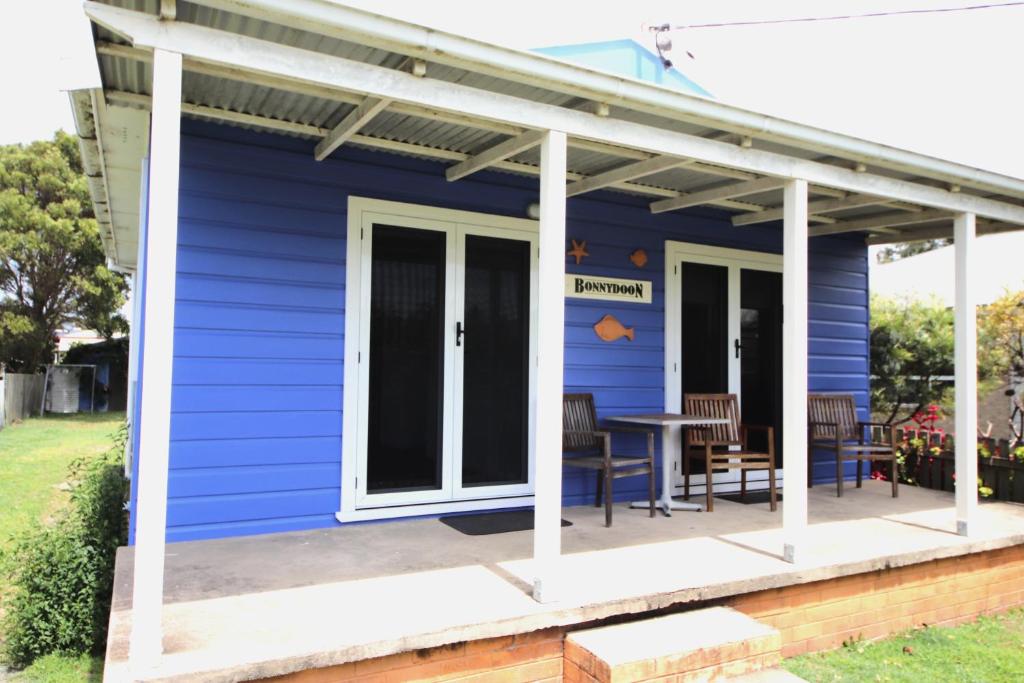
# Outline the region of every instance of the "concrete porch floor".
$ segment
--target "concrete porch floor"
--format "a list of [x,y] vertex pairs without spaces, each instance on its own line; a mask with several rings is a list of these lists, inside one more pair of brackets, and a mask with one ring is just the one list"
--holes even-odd
[[126,663],[131,614],[132,551],[120,549],[105,673],[109,681],[136,678],[224,681],[258,678],[451,643],[513,634],[785,586],[1010,546],[1024,543],[1024,506],[995,503],[980,506],[978,535],[968,538],[956,536],[952,494],[903,486],[898,499],[891,498],[888,484],[868,480],[860,491],[850,485],[842,499],[836,498],[834,486],[818,486],[810,491],[810,528],[798,565],[782,561],[781,512],[770,513],[767,504],[745,505],[716,499],[714,513],[677,512],[670,518],[616,505],[613,528],[604,528],[602,508],[566,507],[563,516],[574,524],[562,530],[565,581],[560,602],[541,605],[530,598],[532,531],[473,537],[464,535],[433,519],[354,525],[324,530],[173,544],[167,550],[163,623],[165,654],[157,671],[132,672]]

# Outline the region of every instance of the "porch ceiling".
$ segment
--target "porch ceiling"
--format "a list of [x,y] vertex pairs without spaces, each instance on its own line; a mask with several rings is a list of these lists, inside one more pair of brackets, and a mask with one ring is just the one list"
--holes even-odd
[[[478,69],[455,65],[440,50],[421,64],[411,43],[407,54],[377,46],[375,40],[340,39],[333,30],[307,31],[308,21],[286,17],[286,9],[269,10],[280,2],[178,1],[175,22],[197,25],[389,70],[409,71],[428,80],[462,85],[480,91],[565,109],[590,111],[610,120],[618,120],[801,160],[1001,202],[1017,209],[1024,207],[1024,181],[879,146],[893,155],[836,154],[828,145],[811,143],[765,129],[755,134],[714,115],[688,115],[666,108],[646,110],[623,99],[588,97],[584,83],[598,72],[571,66],[581,79],[553,85],[511,70],[502,78],[481,61]],[[399,101],[389,102],[381,112],[352,123],[351,116],[367,95],[225,67],[185,56],[183,94],[185,115],[248,128],[268,130],[310,140],[310,151],[333,130],[348,144],[456,164],[525,132],[523,127]],[[762,226],[780,219],[781,188],[731,187],[761,177],[751,171],[684,159],[675,167],[634,175],[629,166],[653,157],[649,150],[632,149],[570,136],[567,181],[574,182],[615,171],[622,179],[594,184],[604,189],[689,205],[709,205],[731,212],[736,225]],[[810,186],[811,235],[861,231],[872,242],[913,240],[951,234],[951,213],[885,197],[867,197],[819,183]],[[119,111],[148,109],[152,84],[151,49],[133,46],[119,34],[96,24],[94,35],[104,90],[73,100],[79,120],[92,116],[101,124]],[[99,158],[95,200],[98,215],[112,205],[138,206],[138,182],[131,182],[132,163],[119,163],[123,178],[114,178],[110,167]],[[99,219],[106,229],[108,254],[122,266],[134,267],[138,214],[127,209]],[[526,148],[486,165],[489,170],[528,175],[539,174],[538,149]],[[137,170],[141,153],[115,135],[104,143],[105,155],[129,158]],[[155,16],[159,11],[159,0],[114,0],[103,3]],[[1018,229],[1022,226],[982,218],[978,223],[978,234]],[[722,109],[752,115],[696,96],[672,94]],[[900,155],[921,159],[920,166],[911,170]],[[855,146],[872,143],[830,134]],[[619,79],[628,89],[640,83]],[[641,84],[657,95],[662,88]],[[276,21],[256,19],[260,12]]]

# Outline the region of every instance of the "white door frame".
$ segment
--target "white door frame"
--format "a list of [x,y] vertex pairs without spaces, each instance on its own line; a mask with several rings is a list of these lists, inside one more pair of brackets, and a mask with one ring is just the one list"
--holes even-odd
[[[729,340],[739,339],[741,330],[740,313],[740,278],[742,269],[782,272],[783,255],[667,240],[665,244],[665,324],[664,329],[665,365],[665,412],[682,412],[682,377],[679,366],[681,347],[680,334],[682,281],[677,266],[682,261],[727,267],[728,271],[727,295],[728,299],[728,314],[727,327]],[[670,451],[664,454],[663,466],[673,466],[673,483],[676,490],[683,487],[681,460],[681,434],[673,434]],[[742,409],[740,361],[729,354],[728,383],[729,392],[737,394]],[[739,471],[730,470],[715,476],[715,488],[723,492],[739,490]],[[691,494],[704,491],[705,474],[691,474]],[[767,479],[767,472],[753,471],[748,474],[748,484]],[[781,483],[782,467],[776,470]]]
[[[537,350],[536,330],[538,273],[537,254],[538,225],[536,221],[359,197],[349,197],[346,270],[345,336],[341,479],[341,506],[336,516],[341,522],[533,504],[534,442],[536,362],[530,362],[530,402],[528,408],[528,484],[489,487],[460,487],[461,456],[461,402],[452,399],[461,394],[462,347],[454,347],[454,322],[462,312],[463,301],[461,260],[466,234],[520,239],[531,243],[530,359],[535,361]],[[442,488],[425,492],[403,492],[367,495],[366,490],[366,423],[369,381],[369,311],[371,272],[372,227],[375,223],[447,232],[448,236],[446,252],[445,348],[456,350],[453,362],[446,362],[444,380],[446,401],[443,409]]]

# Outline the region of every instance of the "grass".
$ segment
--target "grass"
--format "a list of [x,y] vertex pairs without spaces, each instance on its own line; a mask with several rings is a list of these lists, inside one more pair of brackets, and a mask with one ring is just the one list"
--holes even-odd
[[[108,450],[125,418],[124,413],[100,413],[34,418],[5,427],[0,434],[0,553],[9,546],[11,538],[29,529],[36,522],[45,523],[69,500],[69,493],[60,486],[67,480],[70,463],[83,456],[96,456]],[[10,680],[25,683],[43,682],[66,683],[102,680],[103,657],[49,655],[38,660],[23,671],[11,674]],[[7,586],[0,584],[0,617]],[[0,666],[0,680],[4,680],[3,666]]]
[[110,448],[115,433],[125,419],[124,413],[85,414],[34,418],[5,427],[0,433],[0,511],[0,551],[7,547],[11,537],[27,529],[36,521],[46,522],[58,508],[67,502],[69,494],[58,487],[67,479],[68,467],[72,461],[82,456],[99,455]]
[[102,679],[103,658],[86,655],[74,656],[48,655],[36,660],[33,664],[22,671],[12,674],[9,680],[14,683],[100,683]]
[[912,630],[885,640],[869,643],[854,641],[835,651],[811,654],[785,660],[783,667],[811,682],[842,681],[875,681],[919,683],[1011,681],[1024,680],[1024,610],[1014,610],[1003,615],[980,618],[975,622],[955,627],[929,627]]

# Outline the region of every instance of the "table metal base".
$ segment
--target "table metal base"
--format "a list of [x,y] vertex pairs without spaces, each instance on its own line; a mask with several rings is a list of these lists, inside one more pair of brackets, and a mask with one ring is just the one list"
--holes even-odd
[[[703,506],[696,503],[684,502],[675,500],[670,497],[663,497],[655,501],[656,507],[662,511],[667,516],[671,516],[671,510],[696,511],[703,511]],[[630,508],[639,509],[649,509],[650,501],[635,501],[630,504]]]

